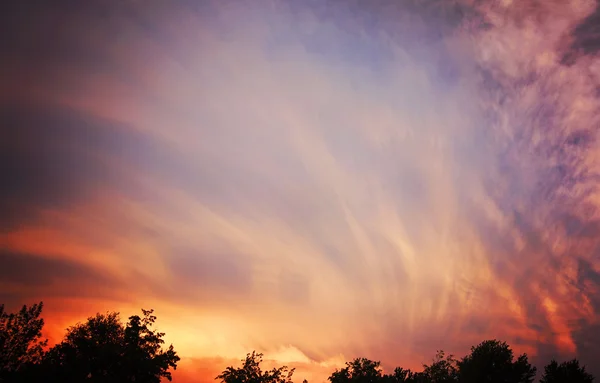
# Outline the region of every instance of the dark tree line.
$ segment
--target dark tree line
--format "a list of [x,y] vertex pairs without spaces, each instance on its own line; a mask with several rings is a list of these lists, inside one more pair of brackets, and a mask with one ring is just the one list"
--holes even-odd
[[[345,367],[334,371],[327,379],[332,383],[533,383],[537,370],[529,363],[526,353],[516,357],[507,343],[496,340],[487,340],[471,348],[471,352],[459,360],[439,350],[432,363],[423,365],[423,370],[417,372],[399,367],[389,374],[384,373],[379,363],[362,357],[346,363]],[[240,368],[229,367],[215,378],[223,383],[291,383],[294,370],[285,366],[267,371],[261,371],[262,354],[253,353],[247,355]],[[594,379],[576,359],[558,364],[554,359],[544,369],[539,383],[592,383]]]
[[[151,310],[142,310],[142,316],[133,315],[123,324],[118,313],[98,314],[67,329],[63,340],[49,349],[42,336],[43,320],[41,316],[43,304],[39,303],[30,307],[24,306],[16,313],[5,313],[4,305],[0,305],[0,383],[26,382],[97,383],[157,383],[164,379],[171,380],[171,369],[176,369],[179,358],[172,345],[164,349],[164,334],[153,329],[156,318]],[[468,355],[458,359],[439,350],[430,364],[424,364],[421,372],[399,367],[389,373],[384,373],[379,362],[363,358],[357,358],[331,374],[328,379],[332,383],[533,383],[537,370],[529,362],[526,354],[515,356],[507,343],[496,340],[487,340],[473,347]],[[253,352],[246,356],[241,367],[228,367],[214,379],[224,383],[292,383],[294,370],[284,366],[265,371],[261,370],[262,354]],[[562,363],[552,360],[543,370],[539,383],[593,383],[594,377],[575,359]]]
[[42,329],[45,321],[40,317],[43,306],[43,302],[30,307],[24,306],[16,313],[5,313],[4,305],[0,305],[0,383],[20,382],[75,383],[83,382],[96,383],[114,382],[159,383],[163,377],[171,381],[171,368],[175,369],[179,359],[172,345],[163,349],[165,334],[157,331],[152,328],[156,319],[152,310],[142,310],[142,316],[135,315],[130,317],[127,323],[122,323],[117,313],[98,314],[67,329],[66,334],[61,342],[48,349],[46,340],[42,340]]

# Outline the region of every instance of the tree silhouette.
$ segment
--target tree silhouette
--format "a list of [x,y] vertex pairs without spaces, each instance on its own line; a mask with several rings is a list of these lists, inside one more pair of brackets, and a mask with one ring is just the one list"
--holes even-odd
[[39,362],[43,355],[44,348],[47,344],[47,340],[41,340],[42,335],[41,332],[45,321],[40,317],[43,307],[43,302],[28,307],[24,304],[18,313],[7,313],[3,304],[0,307],[0,381],[9,381],[13,379],[25,369]]
[[172,345],[169,346],[167,350],[162,350],[164,333],[151,330],[157,318],[153,315],[153,310],[146,310],[142,309],[143,317],[135,315],[130,317],[127,325],[125,329],[124,339],[125,343],[124,362],[127,367],[127,381],[146,382],[160,382],[161,377],[172,379],[169,367],[176,369],[176,365],[180,358],[176,354]]
[[45,357],[41,369],[42,374],[60,382],[118,382],[159,383],[162,377],[171,380],[170,368],[176,369],[179,358],[171,345],[166,350],[162,349],[164,333],[157,332],[151,328],[156,319],[152,310],[143,310],[143,317],[131,316],[125,326],[120,321],[118,313],[98,314],[82,324],[77,324],[68,329],[64,340],[52,348]]
[[263,359],[263,354],[253,351],[252,353],[247,355],[241,368],[228,367],[219,375],[214,379],[218,379],[223,383],[292,383],[291,379],[295,369],[290,369],[286,366],[271,369],[263,372],[260,365]]
[[437,353],[431,365],[424,365],[424,370],[422,374],[427,381],[433,383],[450,383],[458,381],[458,373],[457,360],[451,355],[445,355],[444,351],[439,350]]
[[[43,302],[28,307],[24,305],[17,313],[6,313],[4,305],[0,305],[0,383],[40,382],[53,383],[106,383],[160,383],[161,378],[172,379],[170,369],[176,369],[179,358],[172,345],[164,349],[164,334],[153,329],[156,319],[152,310],[142,310],[142,316],[132,315],[124,325],[116,312],[96,315],[67,329],[64,339],[45,353],[48,340],[42,340],[41,334],[44,321],[41,317]],[[373,361],[366,358],[356,358],[343,368],[335,370],[327,379],[332,383],[532,383],[536,372],[529,362],[526,353],[514,358],[513,352],[506,342],[487,340],[471,348],[471,352],[459,360],[441,351],[437,352],[431,364],[424,364],[421,373],[398,367],[390,374],[384,374],[379,361]],[[216,379],[223,383],[291,383],[294,370],[284,366],[265,371],[261,369],[264,354],[253,352],[246,356],[241,367],[227,367]],[[593,383],[594,378],[577,359],[559,363],[553,359],[545,368],[539,383]]]
[[43,364],[44,374],[53,377],[55,381],[68,381],[79,382],[83,381],[98,382],[104,380],[117,381],[122,369],[121,363],[122,343],[124,336],[124,330],[117,313],[110,313],[105,315],[98,315],[88,318],[87,323],[79,323],[69,328],[63,341],[55,346],[48,352]]
[[423,372],[414,372],[409,369],[405,369],[400,367],[396,367],[393,373],[384,375],[382,381],[385,383],[424,383],[428,382],[427,377]]
[[351,362],[347,362],[345,367],[332,373],[332,375],[328,378],[331,383],[344,383],[348,382],[355,383],[368,383],[383,382],[383,374],[379,361],[374,361],[364,358],[357,358]]
[[459,381],[462,383],[531,383],[535,377],[536,369],[528,362],[527,355],[523,354],[513,361],[513,351],[506,343],[495,340],[487,340],[471,348],[471,353],[461,360],[457,362]]
[[574,360],[564,362],[560,364],[553,360],[546,366],[544,368],[544,373],[540,379],[540,383],[592,383],[594,379],[592,375],[585,371],[585,366],[580,366],[578,359],[572,359]]

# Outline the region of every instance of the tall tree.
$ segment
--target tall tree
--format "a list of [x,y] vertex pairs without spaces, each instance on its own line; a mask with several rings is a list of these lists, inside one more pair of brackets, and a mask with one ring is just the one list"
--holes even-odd
[[153,310],[143,310],[143,316],[131,316],[126,326],[121,322],[118,313],[98,314],[82,324],[78,324],[69,328],[63,341],[51,349],[44,360],[42,371],[45,376],[53,377],[54,381],[85,382],[114,382],[159,383],[162,377],[171,380],[171,368],[176,369],[179,358],[171,345],[165,351],[162,347],[164,334],[151,329],[157,317],[152,315]]
[[0,381],[8,381],[14,378],[26,368],[40,361],[44,352],[44,348],[47,344],[47,340],[42,340],[42,329],[45,321],[40,317],[43,307],[43,302],[28,307],[25,305],[16,313],[6,313],[4,305],[0,305]]
[[162,377],[166,378],[170,381],[172,378],[170,368],[175,369],[179,358],[171,345],[165,350],[162,349],[164,333],[151,329],[157,318],[153,314],[153,310],[146,310],[142,309],[143,317],[135,315],[130,317],[124,332],[124,342],[125,346],[124,355],[124,363],[130,368],[126,369],[128,376],[128,381],[133,378],[138,382],[159,382]]
[[263,354],[254,351],[250,354],[247,354],[245,360],[242,360],[243,364],[242,367],[236,368],[232,366],[228,367],[219,375],[215,379],[219,380],[223,383],[292,383],[291,379],[295,369],[290,369],[286,366],[284,366],[266,371],[262,371],[260,365],[263,360]]
[[528,362],[527,354],[523,354],[513,361],[513,351],[506,343],[495,340],[487,340],[472,348],[470,354],[466,356],[461,360],[456,363],[459,371],[459,379],[461,383],[531,383],[535,377],[536,369]]
[[578,359],[574,359],[559,364],[554,360],[544,367],[544,372],[540,380],[540,383],[591,383],[594,381],[594,377],[585,370],[585,366],[580,366]]

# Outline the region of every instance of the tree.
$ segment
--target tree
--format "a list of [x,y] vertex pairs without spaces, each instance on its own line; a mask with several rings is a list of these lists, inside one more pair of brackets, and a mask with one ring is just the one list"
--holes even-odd
[[132,381],[132,377],[137,382],[154,382],[159,383],[162,377],[172,380],[170,368],[176,369],[177,362],[180,360],[171,344],[167,350],[162,350],[164,333],[151,329],[157,319],[153,314],[153,310],[146,310],[142,309],[143,315],[143,319],[136,315],[130,317],[124,333],[125,348],[124,357],[124,361],[127,367],[127,381]]
[[51,377],[56,381],[88,382],[113,381],[118,381],[122,368],[121,364],[124,332],[118,313],[109,313],[105,315],[98,314],[93,317],[89,317],[86,323],[79,323],[67,329],[67,333],[62,342],[56,345],[48,352],[43,364],[43,374]]
[[592,375],[585,371],[585,366],[580,366],[578,359],[572,359],[574,360],[564,362],[560,364],[553,360],[546,366],[544,368],[544,373],[540,379],[540,383],[592,383],[594,379]]
[[356,358],[354,361],[346,363],[346,367],[336,371],[328,378],[331,383],[344,383],[348,382],[355,383],[374,383],[383,381],[383,376],[379,361],[375,362],[365,358]]
[[45,376],[52,377],[54,381],[85,382],[118,382],[159,383],[162,377],[171,380],[170,368],[176,369],[179,358],[171,345],[166,350],[162,349],[164,334],[151,329],[156,319],[152,310],[142,310],[144,317],[131,316],[127,324],[123,326],[118,313],[97,314],[82,324],[77,324],[68,329],[64,340],[49,351],[42,366],[41,373]]
[[445,355],[444,351],[439,351],[437,352],[432,364],[430,365],[423,365],[424,369],[423,374],[428,382],[435,383],[447,383],[456,382],[458,379],[458,375],[457,360],[451,355]]
[[528,362],[527,355],[523,354],[513,361],[513,352],[506,342],[502,342],[495,340],[490,340],[482,342],[478,345],[471,348],[471,353],[457,363],[459,379],[461,383],[531,383],[535,377],[536,369]]
[[295,369],[290,369],[286,366],[271,369],[263,372],[260,365],[263,359],[263,354],[254,351],[250,354],[247,354],[245,360],[241,360],[245,364],[240,368],[228,367],[219,375],[214,379],[218,379],[223,383],[292,383],[291,379]]
[[39,362],[44,354],[44,348],[47,344],[47,340],[41,340],[42,336],[41,332],[45,321],[40,317],[43,307],[43,302],[28,307],[24,304],[18,313],[7,313],[3,304],[0,307],[0,381],[8,381],[14,378],[25,369]]
[[427,378],[423,372],[414,372],[409,369],[405,369],[397,366],[392,374],[387,374],[383,376],[383,383],[423,383],[428,382]]

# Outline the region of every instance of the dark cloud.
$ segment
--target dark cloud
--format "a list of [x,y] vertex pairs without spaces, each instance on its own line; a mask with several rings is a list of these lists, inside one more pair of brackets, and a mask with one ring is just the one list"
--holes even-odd
[[103,272],[78,262],[62,259],[53,259],[37,255],[18,253],[0,249],[0,280],[3,285],[19,286],[19,293],[5,292],[0,295],[1,301],[9,306],[13,306],[47,298],[76,297],[97,298],[114,296],[114,290],[118,287],[118,281]]
[[177,278],[174,283],[164,283],[151,275],[143,274],[135,269],[123,270],[126,277],[118,278],[106,271],[74,261],[38,255],[19,253],[7,250],[0,250],[0,285],[13,287],[0,293],[0,302],[10,307],[16,307],[22,304],[45,299],[63,298],[116,299],[126,300],[143,292],[147,296],[185,304],[217,301],[223,304],[228,304],[228,298],[237,298],[251,292],[252,282],[248,267],[244,269],[242,260],[235,255],[221,256],[210,259],[199,257],[189,257],[191,252],[186,253],[187,257],[183,257],[181,252],[176,256],[167,259],[168,266]]
[[[573,332],[572,336],[577,348],[578,356],[587,367],[588,370],[596,376],[600,376],[600,366],[597,362],[600,351],[600,324],[596,323],[590,323],[582,318],[577,325],[577,329]],[[592,306],[594,310],[594,314],[600,312],[600,273],[598,273],[590,262],[580,259],[579,261],[577,286],[582,292],[586,292]]]
[[597,1],[597,5],[595,11],[579,23],[571,34],[572,41],[567,52],[562,56],[562,63],[566,65],[573,65],[581,55],[596,55],[600,50],[600,1]]
[[[161,53],[177,56],[175,37],[169,33],[189,8],[180,3],[176,5],[158,0],[145,2],[112,0],[106,1],[93,0],[84,2],[62,0],[50,3],[36,0],[20,1],[10,1],[3,3],[4,10],[0,14],[0,34],[12,37],[0,41],[0,54],[3,58],[3,64],[0,70],[0,81],[4,75],[11,87],[6,86],[0,94],[42,85],[57,90],[76,88],[81,77],[88,78],[95,75],[110,76],[122,86],[145,87],[144,80],[132,65],[140,61],[151,60]],[[128,57],[119,56],[118,51],[129,53]],[[18,76],[17,84],[13,84],[14,76]]]
[[573,336],[575,342],[577,346],[577,351],[580,361],[585,365],[587,370],[595,376],[600,376],[600,367],[597,362],[600,354],[600,324],[593,324],[582,327],[582,329],[574,331]]
[[159,147],[153,144],[152,140],[137,134],[132,130],[110,121],[97,118],[68,109],[30,104],[13,104],[0,106],[0,124],[4,127],[1,132],[0,147],[0,212],[3,227],[9,227],[24,221],[29,210],[38,210],[42,208],[62,208],[83,202],[98,190],[109,185],[126,192],[127,181],[119,167],[114,167],[115,163],[133,167],[140,166],[160,153]]
[[[55,77],[67,68],[85,67],[89,74],[112,67],[113,63],[107,51],[108,44],[99,45],[97,38],[99,29],[103,29],[102,40],[115,43],[119,32],[124,32],[120,26],[110,19],[108,11],[110,3],[114,9],[116,2],[101,2],[95,1],[85,2],[61,1],[50,3],[39,1],[24,0],[26,1],[9,1],[5,3],[0,32],[12,38],[0,41],[0,52],[5,60],[3,71],[27,73],[27,77],[22,79],[26,84],[41,81],[49,81],[58,87],[65,86]],[[89,49],[91,43],[95,49]]]

